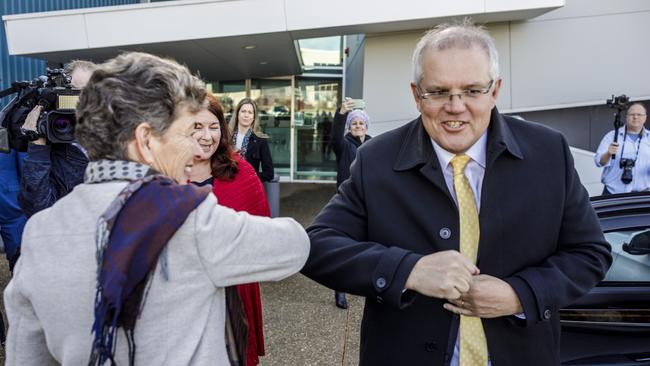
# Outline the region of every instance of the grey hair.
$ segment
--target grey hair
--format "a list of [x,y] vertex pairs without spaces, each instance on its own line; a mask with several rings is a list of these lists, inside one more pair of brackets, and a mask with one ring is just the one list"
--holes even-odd
[[198,112],[205,104],[206,90],[203,82],[191,74],[187,68],[170,59],[165,59],[145,53],[129,52],[118,56],[98,66],[80,96],[76,111],[77,123],[75,135],[80,144],[86,149],[91,160],[106,159],[117,159],[128,160],[127,146],[133,138],[136,127],[143,122],[149,122],[156,135],[163,135],[181,111],[186,108],[191,112]]
[[490,63],[490,77],[495,81],[499,76],[499,70],[498,53],[493,40],[485,28],[474,24],[468,19],[464,19],[462,22],[453,24],[447,23],[441,24],[430,30],[419,40],[414,51],[412,60],[413,68],[413,80],[419,89],[423,74],[421,61],[423,53],[427,50],[434,50],[439,51],[452,48],[469,48],[473,46],[479,46],[486,52],[489,57]]
[[90,71],[94,71],[97,67],[98,66],[94,63],[90,61],[76,59],[71,61],[67,64],[65,65],[64,72],[67,75],[71,75],[75,70],[82,69]]

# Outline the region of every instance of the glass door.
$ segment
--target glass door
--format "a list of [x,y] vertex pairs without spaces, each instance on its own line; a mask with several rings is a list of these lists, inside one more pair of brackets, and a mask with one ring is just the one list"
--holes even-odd
[[336,180],[336,159],[330,143],[333,118],[340,99],[341,82],[340,78],[322,78],[296,77],[295,126],[295,165],[294,180]]
[[251,79],[250,96],[256,103],[258,108],[260,128],[264,134],[268,136],[272,159],[276,174],[291,177],[291,129],[292,85],[292,79],[290,78],[267,79]]

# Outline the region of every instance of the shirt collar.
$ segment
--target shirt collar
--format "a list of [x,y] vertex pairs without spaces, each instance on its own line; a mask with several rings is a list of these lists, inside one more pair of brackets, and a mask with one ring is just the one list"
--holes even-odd
[[[469,157],[484,169],[486,168],[487,135],[487,128],[479,139],[465,152]],[[431,142],[435,152],[442,167],[446,169],[450,162],[450,161],[457,155],[446,150],[439,145],[431,138]]]

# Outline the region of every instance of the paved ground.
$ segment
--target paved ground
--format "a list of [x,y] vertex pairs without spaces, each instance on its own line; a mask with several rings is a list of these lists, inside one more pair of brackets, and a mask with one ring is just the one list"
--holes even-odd
[[[308,365],[357,365],[358,361],[359,327],[363,305],[363,298],[348,295],[349,309],[344,311],[334,306],[334,292],[300,275],[296,275],[279,283],[266,283],[262,285],[262,292],[264,309],[265,335],[267,355],[261,359],[262,366]],[[281,186],[281,216],[292,216],[304,226],[309,225],[315,216],[335,192],[335,185],[289,184]]]
[[[335,307],[333,291],[321,286],[301,275],[296,275],[277,283],[266,283],[262,285],[264,326],[267,355],[261,359],[261,365],[265,366],[354,365],[358,363],[359,326],[363,303],[363,298],[348,295],[349,310],[342,310]],[[292,216],[304,226],[309,225],[317,213],[335,192],[335,185],[297,184],[281,184],[281,195],[280,216]],[[0,288],[4,289],[10,277],[6,262],[3,257],[0,261]],[[0,363],[4,365],[4,352],[0,350]],[[0,305],[4,314],[4,307],[0,298]]]

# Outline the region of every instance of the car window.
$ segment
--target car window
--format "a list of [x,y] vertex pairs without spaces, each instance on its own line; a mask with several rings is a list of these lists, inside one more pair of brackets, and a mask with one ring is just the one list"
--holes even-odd
[[612,247],[612,252],[613,262],[605,278],[605,282],[650,282],[650,229],[645,229],[623,230],[617,230],[604,233],[606,239]]

